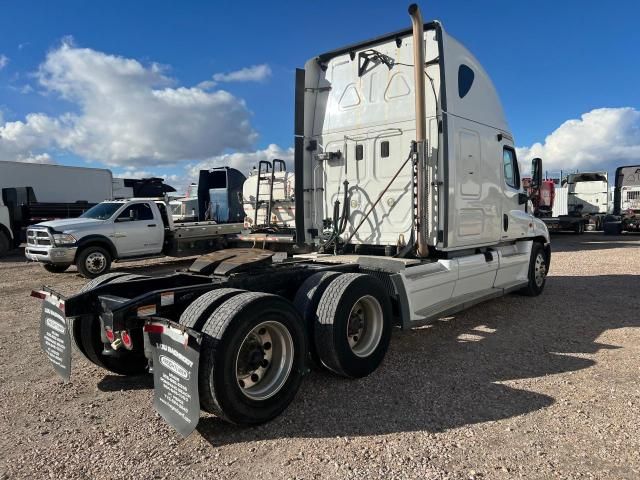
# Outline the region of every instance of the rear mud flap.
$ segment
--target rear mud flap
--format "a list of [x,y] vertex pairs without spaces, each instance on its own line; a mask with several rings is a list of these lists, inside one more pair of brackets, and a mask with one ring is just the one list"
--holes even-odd
[[202,334],[191,329],[185,328],[174,322],[166,320],[150,320],[145,323],[145,342],[151,350],[153,362],[154,388],[154,407],[161,416],[183,436],[187,436],[196,429],[200,417],[200,410],[198,386],[198,372],[200,349]]
[[56,372],[62,377],[65,382],[69,382],[71,370],[71,341],[68,323],[64,311],[64,297],[52,291],[48,291],[40,298],[44,298],[42,309],[40,328],[40,332],[41,348],[52,364]]

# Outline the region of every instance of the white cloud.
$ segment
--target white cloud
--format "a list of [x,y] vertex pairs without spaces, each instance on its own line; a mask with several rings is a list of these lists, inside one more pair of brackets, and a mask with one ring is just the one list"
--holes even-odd
[[31,154],[24,156],[19,156],[15,158],[15,161],[27,163],[51,164],[55,163],[52,157],[47,153],[42,153],[40,154]]
[[137,168],[146,166],[171,165],[182,160],[195,160],[218,155],[227,150],[246,150],[255,142],[257,135],[250,125],[250,113],[242,100],[223,90],[209,92],[197,87],[175,86],[175,81],[165,75],[165,68],[157,64],[145,66],[136,60],[107,54],[86,48],[78,48],[67,42],[49,53],[37,72],[37,80],[46,93],[62,97],[73,105],[73,110],[54,117],[34,112],[22,120],[0,124],[0,159],[12,160],[20,156],[56,148],[115,167],[129,165]]
[[9,63],[9,59],[6,55],[2,54],[0,54],[0,70],[1,70]]
[[580,119],[568,120],[546,137],[544,143],[536,143],[530,146],[517,149],[519,158],[526,163],[537,156],[543,159],[543,169],[549,172],[563,170],[601,170],[611,172],[618,166],[630,163],[640,163],[640,111],[631,107],[623,108],[599,108],[583,114]]
[[248,175],[253,166],[262,160],[272,161],[274,159],[280,159],[286,161],[288,171],[293,171],[293,158],[294,152],[293,148],[283,148],[275,144],[270,144],[266,149],[249,152],[239,152],[214,156],[196,164],[187,167],[187,178],[193,181],[197,181],[199,170],[225,166],[236,168],[244,174]]
[[261,64],[226,73],[217,73],[213,75],[213,80],[216,82],[261,82],[266,80],[272,73],[271,68],[266,64]]

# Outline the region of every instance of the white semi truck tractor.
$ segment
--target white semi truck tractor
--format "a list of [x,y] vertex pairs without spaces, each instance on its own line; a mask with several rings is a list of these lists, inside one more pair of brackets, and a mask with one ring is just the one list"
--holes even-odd
[[543,292],[550,259],[550,238],[545,224],[527,211],[528,197],[522,189],[514,142],[492,81],[476,58],[436,21],[424,24],[417,5],[409,7],[412,27],[315,56],[296,72],[294,220],[292,227],[243,234],[232,247],[199,257],[187,271],[152,277],[114,273],[92,279],[78,294],[66,298],[47,286],[31,294],[44,299],[41,334],[43,349],[60,375],[69,380],[71,344],[89,361],[109,371],[125,375],[154,372],[155,409],[184,436],[195,430],[202,409],[238,425],[262,424],[283,412],[293,399],[310,364],[348,378],[365,377],[382,364],[395,326],[406,330],[487,300],[517,291],[533,297]]

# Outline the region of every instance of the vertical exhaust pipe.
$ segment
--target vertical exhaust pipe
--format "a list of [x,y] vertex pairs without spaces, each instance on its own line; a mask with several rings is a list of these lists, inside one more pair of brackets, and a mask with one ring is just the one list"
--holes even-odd
[[424,42],[424,25],[420,10],[417,4],[410,4],[408,11],[412,21],[414,62],[415,100],[416,126],[417,164],[417,253],[418,257],[428,257],[428,249],[426,237],[427,212],[426,207],[426,137],[425,84],[424,67],[425,63]]

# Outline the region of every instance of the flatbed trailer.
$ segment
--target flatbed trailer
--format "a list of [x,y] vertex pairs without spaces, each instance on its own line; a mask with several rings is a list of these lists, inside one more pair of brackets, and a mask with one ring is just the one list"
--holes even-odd
[[[41,344],[54,369],[66,380],[70,380],[72,344],[88,361],[122,376],[153,372],[155,409],[184,436],[195,430],[202,409],[234,424],[253,425],[270,420],[288,408],[310,367],[324,368],[345,378],[361,378],[377,370],[385,357],[394,327],[405,329],[431,322],[481,302],[516,291],[535,297],[543,292],[552,255],[547,226],[525,209],[529,198],[522,188],[514,144],[490,78],[470,52],[446,33],[438,21],[424,24],[417,5],[408,7],[413,27],[317,56],[296,72],[295,223],[290,232],[259,229],[236,235],[227,248],[201,256],[185,271],[156,277],[115,272],[94,278],[75,295],[66,298],[48,286],[31,293],[42,300]],[[433,96],[426,96],[424,67],[428,69]],[[369,94],[363,98],[353,85],[368,84]],[[376,108],[377,102],[390,102],[394,108]],[[392,74],[377,75],[381,68]]]

